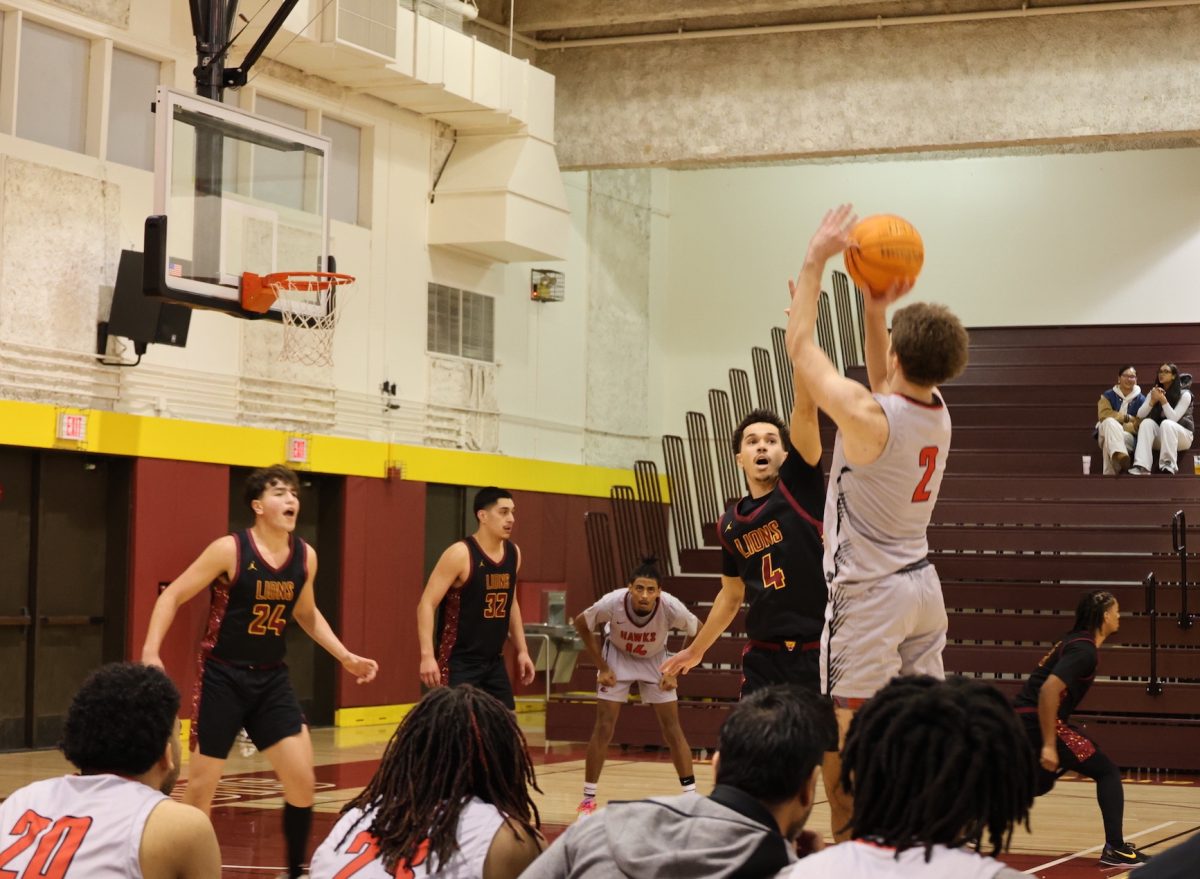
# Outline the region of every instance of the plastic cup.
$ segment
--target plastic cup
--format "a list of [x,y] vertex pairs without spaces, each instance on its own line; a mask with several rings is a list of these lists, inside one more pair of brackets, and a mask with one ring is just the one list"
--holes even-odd
[[1082,469],[1083,475],[1090,475],[1091,467],[1091,455],[1084,455],[1082,458]]

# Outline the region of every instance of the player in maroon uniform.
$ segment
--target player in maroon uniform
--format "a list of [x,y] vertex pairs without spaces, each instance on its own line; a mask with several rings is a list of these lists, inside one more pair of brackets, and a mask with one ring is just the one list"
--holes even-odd
[[355,655],[342,644],[314,602],[313,585],[317,569],[317,552],[293,534],[299,509],[298,480],[294,472],[280,465],[254,471],[246,481],[245,499],[255,514],[255,524],[248,530],[218,538],[157,598],[141,655],[144,663],[161,667],[160,647],[179,607],[206,589],[212,590],[212,604],[198,662],[199,668],[192,704],[191,756],[184,800],[208,813],[225,761],[239,730],[243,728],[272,766],[284,789],[283,819],[289,877],[299,876],[307,845],[315,787],[312,747],[305,720],[286,670],[284,631],[292,618],[362,684],[371,681],[377,673],[376,661]]
[[[475,534],[446,548],[431,574],[417,607],[417,625],[420,653],[419,676],[426,687],[449,686],[470,682],[514,709],[512,689],[501,653],[506,639],[511,639],[515,648],[518,676],[524,685],[533,681],[534,667],[528,653],[516,591],[521,556],[519,548],[509,540],[513,528],[515,506],[509,491],[489,486],[478,491],[473,506],[479,526]],[[435,615],[440,617],[437,624],[438,642],[434,647]]]

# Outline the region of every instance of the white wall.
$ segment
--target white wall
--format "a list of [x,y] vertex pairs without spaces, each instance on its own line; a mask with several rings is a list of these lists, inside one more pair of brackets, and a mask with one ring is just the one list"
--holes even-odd
[[727,369],[735,366],[750,370],[750,347],[770,344],[769,328],[783,325],[788,276],[797,273],[810,235],[827,207],[852,201],[860,213],[897,213],[911,220],[924,237],[927,262],[913,297],[949,304],[969,326],[1187,321],[1200,321],[1200,298],[1196,294],[1200,264],[1200,149],[1178,149],[1140,152],[896,160],[670,172],[667,267],[654,296],[664,319],[655,325],[663,400],[661,430],[678,432],[688,408],[707,412],[706,389],[728,386]]

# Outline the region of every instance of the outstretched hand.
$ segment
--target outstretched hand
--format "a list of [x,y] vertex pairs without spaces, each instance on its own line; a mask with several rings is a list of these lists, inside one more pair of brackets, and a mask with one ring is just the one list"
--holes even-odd
[[664,678],[668,676],[674,677],[680,674],[686,674],[703,659],[703,655],[689,646],[670,657],[661,665],[660,672]]
[[915,285],[916,279],[909,277],[896,279],[886,290],[880,292],[868,291],[869,295],[863,297],[865,310],[884,310],[893,303],[911,291]]
[[827,212],[809,243],[807,258],[813,262],[823,263],[833,256],[854,245],[854,240],[851,236],[851,232],[859,220],[850,204],[844,204]]

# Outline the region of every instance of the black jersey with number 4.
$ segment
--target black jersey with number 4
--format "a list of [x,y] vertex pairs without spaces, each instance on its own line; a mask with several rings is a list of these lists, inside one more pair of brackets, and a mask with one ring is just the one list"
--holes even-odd
[[791,640],[810,642],[820,638],[824,623],[827,589],[823,571],[822,517],[825,500],[824,480],[820,466],[807,464],[798,452],[793,449],[784,461],[775,490],[760,498],[745,497],[729,506],[718,523],[718,535],[723,548],[723,574],[743,579],[750,605],[746,620],[747,634],[752,640],[777,642]]
[[504,541],[500,560],[495,560],[486,554],[472,536],[465,539],[470,558],[470,575],[461,586],[449,590],[440,607],[439,648],[439,666],[445,669],[450,662],[483,662],[495,659],[501,652],[508,634],[509,618],[514,599],[517,580],[517,548],[510,541]]
[[307,546],[299,537],[291,536],[289,557],[277,568],[271,565],[259,551],[249,530],[233,533],[237,546],[237,574],[231,583],[224,575],[212,584],[212,598],[206,633],[202,643],[203,654],[225,662],[240,665],[278,664],[283,662],[286,651],[284,634],[293,612],[295,603],[308,578]]
[[1014,702],[1016,708],[1037,709],[1042,687],[1051,673],[1063,681],[1066,687],[1062,694],[1057,716],[1065,722],[1079,705],[1090,688],[1099,664],[1099,655],[1094,634],[1084,630],[1072,632],[1056,643],[1041,660],[1037,669],[1030,675]]

